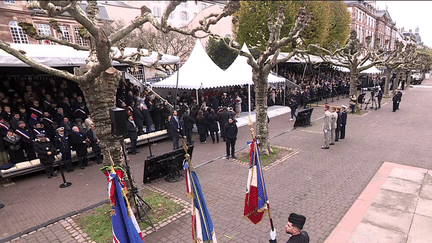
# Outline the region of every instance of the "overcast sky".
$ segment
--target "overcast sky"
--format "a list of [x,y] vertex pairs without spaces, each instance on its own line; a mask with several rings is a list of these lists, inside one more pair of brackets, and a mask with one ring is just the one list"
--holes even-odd
[[387,7],[392,20],[396,22],[396,27],[399,29],[403,27],[407,30],[412,29],[413,33],[418,25],[420,35],[425,45],[432,48],[432,27],[430,18],[432,14],[432,1],[377,1],[377,9],[383,10]]

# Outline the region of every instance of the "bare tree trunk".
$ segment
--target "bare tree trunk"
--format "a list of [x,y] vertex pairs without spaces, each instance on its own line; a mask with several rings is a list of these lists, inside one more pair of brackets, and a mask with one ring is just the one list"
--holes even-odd
[[[100,75],[96,80],[90,80],[80,85],[81,88],[86,98],[86,102],[90,104],[89,108],[93,122],[95,123],[96,131],[101,142],[101,147],[105,158],[108,158],[109,154],[112,158],[115,166],[121,166],[123,161],[123,156],[121,152],[121,147],[119,141],[112,136],[111,131],[111,126],[110,122],[109,109],[115,106],[116,88],[118,85],[122,74],[117,70],[111,67]],[[110,160],[105,159],[104,161],[105,165],[110,165]]]
[[412,71],[410,71],[408,72],[407,81],[406,88],[409,89],[411,84],[412,78]]
[[391,69],[387,68],[385,74],[385,78],[384,95],[385,97],[389,97],[390,83],[391,73]]
[[397,89],[399,84],[399,80],[401,76],[400,70],[397,70],[395,80],[394,78],[393,84],[393,88],[392,86],[393,92]]
[[[350,70],[350,95],[355,95],[355,97],[358,97],[357,89],[358,83],[358,71],[356,66],[353,66]],[[356,105],[355,110],[358,110],[358,102],[356,102]]]
[[269,138],[268,124],[267,115],[267,91],[268,83],[264,75],[262,70],[257,70],[253,69],[253,76],[252,78],[255,85],[255,91],[256,113],[256,138],[258,139],[260,146],[260,152],[267,155],[273,151],[270,147]]

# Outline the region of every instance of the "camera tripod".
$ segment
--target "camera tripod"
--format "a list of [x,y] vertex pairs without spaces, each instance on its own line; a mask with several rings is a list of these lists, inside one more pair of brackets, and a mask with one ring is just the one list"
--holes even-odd
[[375,95],[375,93],[373,92],[371,92],[371,96],[365,103],[364,101],[365,106],[365,110],[367,110],[368,105],[370,104],[370,108],[373,109],[375,107],[376,110],[378,106],[377,101]]
[[128,157],[125,148],[124,142],[124,138],[122,137],[121,136],[120,141],[122,147],[122,151],[125,159],[125,162],[126,174],[130,183],[131,187],[130,192],[129,190],[128,200],[134,202],[136,206],[138,218],[139,221],[142,221],[143,219],[142,215],[140,213],[140,209],[142,210],[143,214],[147,219],[154,230],[157,231],[157,230],[149,217],[146,212],[145,207],[146,207],[151,210],[151,206],[147,203],[145,201],[139,194],[139,191],[134,182],[131,176],[129,163],[128,162]]

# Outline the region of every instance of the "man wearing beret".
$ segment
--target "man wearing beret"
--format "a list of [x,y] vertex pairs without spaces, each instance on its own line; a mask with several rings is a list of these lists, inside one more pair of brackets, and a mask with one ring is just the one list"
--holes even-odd
[[[287,242],[288,243],[309,243],[309,237],[307,232],[306,231],[302,231],[302,229],[306,221],[306,217],[302,215],[291,213],[288,218],[288,221],[285,227],[286,231],[286,233],[291,235],[291,236]],[[270,243],[277,243],[276,236],[276,230],[272,231],[270,231]]]

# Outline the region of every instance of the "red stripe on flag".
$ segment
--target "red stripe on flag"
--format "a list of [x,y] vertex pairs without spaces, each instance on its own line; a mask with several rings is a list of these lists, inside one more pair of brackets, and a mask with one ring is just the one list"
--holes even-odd
[[257,211],[258,205],[258,192],[257,187],[251,186],[248,193],[246,195],[245,199],[244,216],[249,219],[252,223],[256,224],[262,220],[265,211],[259,212]]

